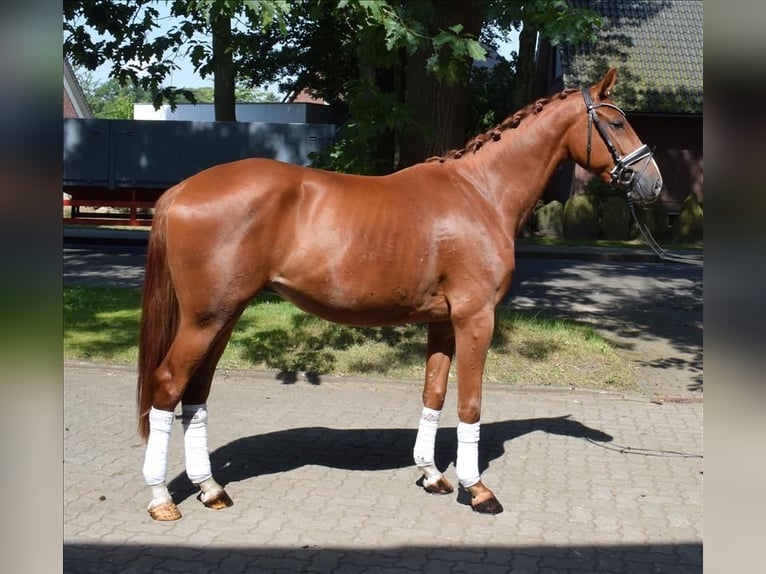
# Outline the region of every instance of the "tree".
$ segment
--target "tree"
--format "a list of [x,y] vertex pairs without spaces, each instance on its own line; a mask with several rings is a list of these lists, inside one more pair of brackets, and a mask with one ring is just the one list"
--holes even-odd
[[[184,54],[188,55],[202,78],[213,74],[217,120],[234,120],[234,96],[238,78],[252,88],[274,80],[278,74],[289,73],[294,56],[290,47],[276,48],[282,37],[279,27],[266,25],[267,17],[276,17],[275,9],[287,7],[288,1],[250,2],[243,0],[174,0],[167,5],[172,25],[162,34],[158,34],[161,4],[156,0],[65,0],[64,5],[64,53],[76,65],[92,70],[104,63],[111,63],[110,76],[122,85],[130,84],[151,91],[153,104],[158,107],[165,101],[173,107],[179,100],[196,101],[191,90],[163,84],[173,70],[179,68],[175,61]],[[252,64],[257,56],[257,65]]]
[[426,22],[428,34],[435,38],[436,52],[432,52],[432,46],[421,46],[406,58],[406,104],[415,117],[432,129],[412,133],[402,142],[401,165],[410,165],[421,161],[426,157],[442,153],[448,149],[457,147],[464,139],[468,97],[468,78],[471,62],[476,59],[484,59],[484,48],[468,45],[466,54],[452,54],[446,60],[446,69],[441,79],[429,63],[434,56],[441,57],[454,34],[466,34],[474,38],[478,38],[483,22],[486,3],[482,0],[444,0],[438,3],[414,3],[418,7],[427,5],[431,13],[423,15],[422,21]]
[[498,56],[492,67],[476,66],[472,68],[470,78],[465,140],[471,136],[489,129],[520,108],[514,96],[517,88],[516,83],[516,70],[517,54],[513,53],[510,60]]
[[[523,41],[516,61],[517,99],[527,95],[526,86],[531,85],[530,65],[538,32],[554,41],[590,39],[599,21],[591,12],[570,8],[565,0],[334,0],[272,1],[250,2],[243,0],[173,0],[169,9],[176,22],[164,35],[155,37],[159,13],[152,0],[67,0],[64,4],[64,52],[77,63],[91,69],[105,61],[113,61],[111,75],[123,83],[130,82],[152,91],[154,104],[195,98],[188,90],[163,85],[164,79],[174,67],[174,56],[186,49],[200,75],[214,74],[216,119],[234,120],[234,91],[238,79],[253,87],[283,78],[283,87],[295,92],[306,89],[348,113],[342,139],[325,159],[325,166],[351,171],[386,172],[462,144],[466,128],[470,63],[484,58],[486,50],[479,37],[489,48],[502,30],[522,29]],[[98,30],[100,37],[91,36],[89,29]]]
[[507,2],[503,0],[491,0],[487,10],[488,21],[496,28],[502,30],[513,28],[520,31],[519,38],[519,50],[517,55],[515,73],[515,88],[511,94],[515,110],[530,102],[534,95],[533,88],[535,57],[539,36],[548,39],[553,46],[562,43],[576,44],[595,39],[595,30],[603,24],[601,18],[594,12],[588,9],[573,6],[571,0],[543,0]]
[[[139,86],[126,85],[122,87],[116,79],[111,79],[99,84],[90,73],[84,73],[80,70],[74,70],[77,76],[85,97],[95,117],[102,119],[133,119],[134,111],[134,104],[152,101],[152,94]],[[236,101],[243,103],[274,102],[279,101],[278,95],[266,90],[256,89],[238,84],[235,90]],[[200,87],[196,88],[187,88],[197,103],[214,103],[214,89],[209,87]]]
[[97,83],[90,74],[85,74],[78,70],[75,70],[84,95],[95,117],[105,119],[133,119],[133,105],[138,102],[151,101],[151,94],[140,87],[132,86],[121,86],[117,80],[110,79],[103,83]]
[[[358,69],[357,75],[342,92],[350,116],[345,137],[329,153],[328,166],[333,168],[387,172],[461,145],[465,140],[470,67],[474,61],[483,59],[486,49],[495,47],[504,30],[522,29],[522,43],[513,64],[523,72],[515,74],[514,88],[509,97],[513,112],[531,100],[534,58],[538,33],[555,42],[577,42],[591,39],[601,20],[588,10],[570,8],[565,0],[510,1],[506,0],[404,1],[360,4],[362,11],[378,7],[363,20],[355,22],[354,37],[358,38],[358,51],[340,50],[336,53],[355,58],[349,67]],[[318,92],[322,93],[321,85],[332,72],[315,61],[313,78]],[[340,37],[345,29],[334,26],[332,31]],[[379,46],[385,46],[388,55],[382,54]],[[324,97],[330,102],[333,95],[324,93]]]

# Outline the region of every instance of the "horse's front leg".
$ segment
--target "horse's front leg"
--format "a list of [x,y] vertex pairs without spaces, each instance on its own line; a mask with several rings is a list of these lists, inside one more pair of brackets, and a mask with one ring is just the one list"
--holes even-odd
[[484,485],[480,476],[478,460],[482,390],[482,383],[486,358],[494,327],[494,308],[489,308],[462,320],[455,320],[458,387],[458,412],[456,473],[460,486],[471,494],[471,507],[478,512],[488,514],[497,514],[503,511],[503,507],[489,488]]
[[435,441],[440,417],[445,399],[450,367],[455,348],[454,331],[451,322],[441,322],[428,324],[428,338],[425,383],[423,393],[423,406],[413,453],[415,463],[423,474],[422,486],[428,493],[445,494],[453,493],[453,487],[435,465]]

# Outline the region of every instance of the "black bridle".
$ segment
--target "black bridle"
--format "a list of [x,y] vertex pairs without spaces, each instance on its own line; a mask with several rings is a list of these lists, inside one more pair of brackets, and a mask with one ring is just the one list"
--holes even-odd
[[649,161],[647,161],[639,174],[631,166],[643,160],[651,160],[654,155],[648,145],[644,144],[625,156],[621,156],[611,141],[604,127],[601,123],[596,110],[601,107],[608,107],[617,111],[624,118],[626,114],[618,107],[609,103],[603,103],[594,104],[587,89],[583,89],[582,94],[585,102],[588,115],[587,160],[587,167],[590,168],[590,163],[592,132],[592,127],[595,127],[604,142],[614,161],[614,166],[610,172],[611,184],[619,184],[623,186],[632,186],[638,174],[639,178],[649,165]]
[[[645,241],[656,253],[660,259],[703,266],[703,259],[696,255],[684,255],[671,253],[660,246],[651,234],[647,226],[639,219],[635,210],[633,194],[630,190],[636,179],[640,177],[647,168],[653,155],[651,149],[645,144],[625,156],[620,156],[599,119],[596,110],[600,107],[608,107],[618,111],[624,119],[625,113],[618,107],[609,103],[603,103],[594,104],[586,88],[582,92],[588,115],[587,160],[587,167],[590,168],[592,126],[595,126],[611,155],[615,164],[610,173],[612,184],[619,184],[628,188],[627,200],[630,210],[638,229]],[[643,160],[647,160],[641,171],[637,173],[630,167]]]

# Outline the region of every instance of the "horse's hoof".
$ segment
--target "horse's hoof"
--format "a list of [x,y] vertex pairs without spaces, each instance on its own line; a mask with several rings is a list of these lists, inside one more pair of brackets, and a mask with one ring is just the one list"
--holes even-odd
[[172,521],[179,520],[182,516],[175,503],[170,500],[148,508],[148,512],[153,519],[159,521]]
[[205,507],[217,510],[227,508],[233,506],[233,501],[225,491],[226,490],[221,490],[212,494],[208,494],[201,492],[197,495],[197,499],[201,501]]
[[483,514],[489,514],[493,515],[502,513],[504,509],[501,504],[493,494],[491,497],[483,501],[475,503],[472,500],[471,505],[474,511]]
[[429,493],[443,495],[452,493],[454,490],[452,484],[443,476],[441,476],[429,484],[423,477],[422,485],[425,491]]

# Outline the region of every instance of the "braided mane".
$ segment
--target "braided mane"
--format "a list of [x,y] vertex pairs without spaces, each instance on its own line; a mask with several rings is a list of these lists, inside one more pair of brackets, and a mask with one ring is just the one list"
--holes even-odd
[[433,156],[425,160],[425,162],[432,162],[436,161],[443,163],[449,159],[458,159],[467,153],[471,152],[476,153],[487,141],[496,141],[500,139],[502,132],[510,128],[517,128],[523,119],[530,115],[538,114],[551,101],[564,99],[571,94],[580,92],[580,90],[570,88],[562,91],[548,98],[541,98],[523,108],[505,119],[499,124],[485,132],[477,135],[468,141],[462,149],[452,149],[442,156]]

